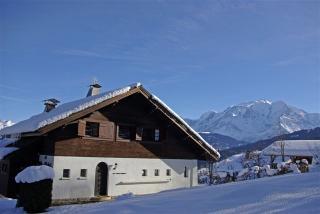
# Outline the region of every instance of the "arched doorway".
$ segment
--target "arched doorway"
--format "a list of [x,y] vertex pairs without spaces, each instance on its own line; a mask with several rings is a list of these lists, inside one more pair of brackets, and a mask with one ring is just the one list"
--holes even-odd
[[97,165],[96,169],[95,182],[95,196],[102,196],[107,195],[108,191],[107,192],[108,174],[108,167],[106,163],[102,162],[101,162]]

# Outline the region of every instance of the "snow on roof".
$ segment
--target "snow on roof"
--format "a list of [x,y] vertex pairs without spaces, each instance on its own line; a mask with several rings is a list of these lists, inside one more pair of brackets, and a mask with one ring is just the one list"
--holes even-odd
[[3,138],[5,139],[0,139],[0,148],[3,147],[5,147],[11,144],[16,142],[18,139],[13,139]]
[[[66,118],[72,114],[79,112],[85,109],[122,94],[124,94],[134,88],[141,86],[140,82],[135,84],[129,85],[123,88],[118,89],[111,91],[105,92],[101,94],[84,98],[79,100],[63,104],[55,108],[49,112],[44,112],[34,116],[26,120],[20,122],[12,126],[0,130],[0,135],[11,134],[17,134],[29,132],[33,132],[43,127],[58,121]],[[204,144],[212,151],[220,158],[220,154],[195,131],[177,114],[160,99],[154,95],[152,95],[152,99],[156,101],[165,108],[172,114],[191,132]]]
[[16,183],[31,183],[36,182],[42,180],[49,179],[53,179],[54,177],[54,172],[53,168],[45,165],[40,165],[42,166],[30,166],[26,168],[22,171],[16,175],[15,179]]
[[316,154],[320,155],[320,140],[286,140],[282,141],[276,141],[269,146],[265,148],[262,152],[264,155],[281,155],[281,142],[285,143],[284,144],[284,154],[288,156],[313,156]]
[[49,112],[44,112],[34,116],[26,120],[20,122],[12,126],[0,130],[0,135],[9,134],[32,132],[38,130],[38,129],[68,117],[69,116],[74,113],[76,113],[95,105],[104,101],[125,93],[136,87],[138,87],[142,84],[136,83],[131,85],[111,91],[105,92],[98,95],[87,97],[82,99],[67,103],[63,104],[59,106]]
[[6,156],[11,153],[19,149],[16,147],[0,147],[0,160],[1,160]]
[[176,113],[168,106],[159,98],[156,96],[152,94],[152,99],[156,101],[162,105],[165,108],[179,120],[183,125],[199,139],[212,151],[218,156],[217,159],[221,158],[220,157],[220,155],[218,151],[216,150],[208,143],[194,130]]

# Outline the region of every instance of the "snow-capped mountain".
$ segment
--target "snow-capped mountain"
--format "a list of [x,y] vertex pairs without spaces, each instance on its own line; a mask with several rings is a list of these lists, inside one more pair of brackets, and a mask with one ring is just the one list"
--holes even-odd
[[11,126],[14,124],[11,120],[0,120],[0,130],[6,127]]
[[194,129],[200,132],[208,132],[226,135],[241,141],[254,142],[262,139],[266,139],[283,134],[290,133],[304,129],[311,129],[316,127],[320,127],[320,113],[308,113],[303,110],[297,108],[289,105],[281,101],[272,102],[267,100],[258,100],[229,107],[222,112],[217,112],[211,111],[204,113],[198,120],[186,120]]

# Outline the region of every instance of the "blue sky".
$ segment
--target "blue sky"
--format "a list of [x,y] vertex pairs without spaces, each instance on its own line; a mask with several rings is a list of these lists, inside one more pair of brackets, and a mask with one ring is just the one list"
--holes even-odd
[[197,1],[96,1],[54,1],[44,0],[34,1],[0,0],[0,119],[11,119],[17,122],[43,110],[42,99],[54,97],[64,102],[81,98],[86,95],[87,87],[94,77],[103,85],[103,90],[108,90],[136,82],[140,82],[164,101],[183,117],[196,118],[202,113],[209,110],[220,111],[231,105],[246,101],[260,99],[281,100],[310,112],[320,112],[320,1]]

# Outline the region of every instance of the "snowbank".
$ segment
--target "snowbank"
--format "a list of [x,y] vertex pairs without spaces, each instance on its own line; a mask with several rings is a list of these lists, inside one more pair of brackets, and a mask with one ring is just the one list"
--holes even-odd
[[267,175],[269,176],[273,176],[277,174],[278,172],[278,170],[276,169],[272,169],[271,170],[270,165],[266,165],[263,167],[265,170]]
[[248,173],[249,171],[249,169],[247,168],[245,168],[238,173],[238,177],[240,177]]
[[15,178],[16,183],[31,183],[36,182],[42,180],[49,179],[53,179],[54,177],[54,172],[53,168],[45,165],[40,165],[42,166],[31,166],[24,169],[24,170],[17,174],[17,175]]
[[244,157],[244,153],[239,153],[241,154],[237,154],[223,160],[217,163],[216,164],[217,171],[241,171],[243,168],[242,161]]

